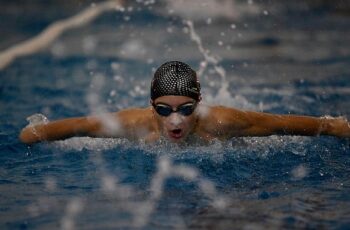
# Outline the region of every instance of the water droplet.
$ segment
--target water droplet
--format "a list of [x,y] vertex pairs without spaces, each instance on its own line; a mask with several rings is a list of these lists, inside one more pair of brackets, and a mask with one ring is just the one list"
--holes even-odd
[[111,65],[112,70],[115,71],[119,70],[120,66],[120,64],[115,62],[112,62]]
[[292,170],[292,175],[293,179],[298,180],[302,179],[307,176],[309,171],[307,167],[303,165],[300,165],[298,166]]
[[210,18],[209,17],[206,21],[206,22],[209,26],[212,22],[212,19]]
[[65,45],[61,42],[56,42],[51,48],[51,50],[50,50],[53,55],[59,57],[64,56],[66,52],[66,50]]
[[189,33],[189,29],[186,27],[184,27],[183,30],[184,33],[187,34]]
[[173,28],[172,27],[168,27],[167,30],[168,33],[173,33]]
[[129,16],[125,16],[123,17],[124,21],[128,21],[132,18]]
[[82,44],[83,49],[85,53],[90,54],[96,49],[97,44],[97,40],[92,36],[88,36],[84,38]]

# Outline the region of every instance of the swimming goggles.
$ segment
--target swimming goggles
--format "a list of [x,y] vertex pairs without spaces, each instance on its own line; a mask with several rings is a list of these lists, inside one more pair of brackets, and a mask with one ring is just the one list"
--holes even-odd
[[164,104],[160,103],[156,104],[152,104],[155,110],[159,115],[167,117],[168,116],[172,113],[175,112],[179,113],[182,115],[187,116],[191,115],[194,111],[197,103],[193,103],[191,102],[178,106],[174,111],[173,108],[171,106]]

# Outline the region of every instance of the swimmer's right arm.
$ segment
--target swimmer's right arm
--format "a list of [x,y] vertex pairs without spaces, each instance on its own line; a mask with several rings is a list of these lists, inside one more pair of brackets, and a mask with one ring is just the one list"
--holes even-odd
[[59,120],[51,122],[44,124],[33,125],[25,127],[21,132],[19,137],[22,142],[27,144],[31,144],[37,142],[44,141],[48,141],[59,140],[69,138],[75,136],[97,136],[101,127],[101,123],[98,118],[90,117],[77,117],[75,118],[71,118]]
[[149,108],[145,109],[131,109],[125,110],[115,113],[106,114],[99,116],[78,117],[59,120],[44,124],[40,124],[33,126],[28,126],[21,130],[19,137],[23,143],[30,144],[42,141],[49,141],[60,140],[76,136],[105,137],[122,137],[130,139],[135,139],[142,138],[148,134],[153,129],[152,124],[149,120],[151,115]]

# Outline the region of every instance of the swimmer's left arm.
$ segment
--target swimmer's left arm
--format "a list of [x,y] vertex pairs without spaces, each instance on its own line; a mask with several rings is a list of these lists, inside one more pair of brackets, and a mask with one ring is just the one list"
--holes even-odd
[[326,116],[322,117],[318,117],[295,115],[280,115],[264,113],[250,112],[246,112],[249,118],[251,126],[244,131],[248,134],[260,133],[263,135],[279,134],[282,135],[298,135],[307,136],[328,135],[340,137],[350,137],[350,125],[348,121],[343,117],[332,117]]
[[223,129],[228,138],[236,136],[264,136],[277,134],[282,135],[301,135],[305,136],[330,135],[340,137],[350,137],[350,123],[343,117],[318,117],[294,115],[281,115],[259,112],[243,111],[222,107],[220,108],[216,108],[219,126],[222,126],[218,130]]

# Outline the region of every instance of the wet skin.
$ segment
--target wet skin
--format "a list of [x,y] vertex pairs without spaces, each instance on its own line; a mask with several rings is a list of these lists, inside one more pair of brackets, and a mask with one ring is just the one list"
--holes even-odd
[[[164,136],[173,142],[180,142],[185,141],[188,136],[192,133],[197,123],[198,118],[195,112],[190,115],[186,116],[176,112],[171,113],[169,116],[163,116],[157,113],[153,107],[152,110],[153,114],[158,126],[158,130],[159,130],[162,136]],[[151,102],[151,104],[162,104],[170,106],[175,111],[179,106],[190,103],[196,103],[196,101],[191,98],[184,96],[162,96]]]
[[[133,108],[122,110],[118,112],[97,116],[93,116],[69,118],[32,126],[25,127],[21,132],[19,137],[22,142],[29,144],[41,141],[51,141],[64,139],[75,136],[108,137],[120,137],[132,140],[142,140],[146,142],[153,142],[157,140],[162,136],[173,142],[178,143],[186,141],[188,137],[194,134],[201,139],[209,141],[213,139],[226,140],[234,137],[245,136],[290,135],[302,135],[307,136],[330,135],[340,137],[350,137],[350,123],[343,117],[317,117],[294,115],[281,115],[250,111],[244,111],[233,108],[221,106],[206,106],[199,103],[193,113],[187,116],[182,115],[178,112],[174,112],[167,116],[162,116],[158,114],[152,106],[145,108]],[[175,111],[182,105],[189,103],[193,103],[194,99],[184,96],[163,96],[151,101],[151,104],[161,104],[170,106]]]

